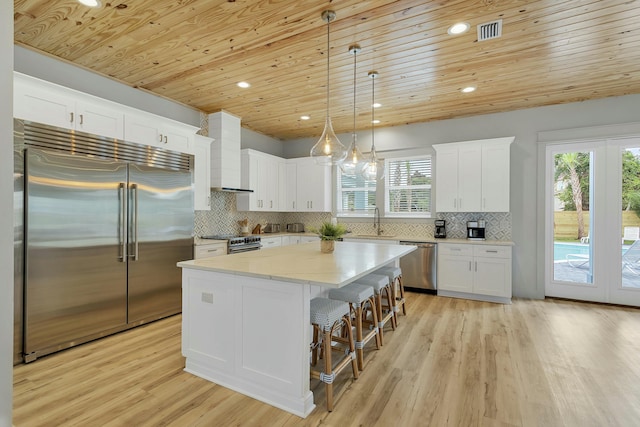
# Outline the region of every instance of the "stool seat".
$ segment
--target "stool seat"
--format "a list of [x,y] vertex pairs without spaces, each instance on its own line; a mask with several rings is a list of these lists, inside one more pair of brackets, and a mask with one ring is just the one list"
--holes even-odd
[[390,280],[394,280],[402,275],[402,271],[399,267],[395,267],[389,266],[388,267],[384,267],[377,269],[379,270],[374,271],[374,274],[379,274],[388,276]]
[[367,285],[372,286],[377,296],[384,287],[389,286],[389,277],[386,275],[376,274],[372,273],[357,279],[354,283]]
[[335,322],[339,321],[344,316],[349,314],[350,310],[348,304],[342,301],[339,301],[332,299],[317,297],[319,298],[313,298],[310,302],[310,317],[311,323],[319,326],[322,330],[327,331],[331,329]]
[[[392,286],[392,290],[395,303],[394,306],[394,313],[396,313],[402,308],[403,315],[406,315],[406,304],[404,288],[402,280],[402,272],[401,268],[392,266],[387,266],[379,269],[374,272],[376,274],[380,274],[387,275],[389,279]],[[397,323],[397,316],[396,321]]]
[[[381,345],[384,345],[384,325],[390,321],[392,329],[396,330],[396,318],[393,309],[394,305],[393,301],[394,299],[390,280],[388,276],[379,274],[371,273],[356,280],[354,283],[361,285],[368,285],[374,289],[375,299],[375,308],[377,312],[378,327],[379,329]],[[384,295],[386,302],[384,307],[387,313],[383,313],[383,306],[382,299]]]
[[374,295],[374,291],[372,287],[367,285],[354,282],[346,286],[339,288],[334,288],[330,289],[328,295],[330,299],[332,299],[354,304],[360,304]]

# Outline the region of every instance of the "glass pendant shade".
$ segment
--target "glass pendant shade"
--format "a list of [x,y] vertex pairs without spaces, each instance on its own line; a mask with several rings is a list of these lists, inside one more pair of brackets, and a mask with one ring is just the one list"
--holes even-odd
[[372,114],[371,137],[372,142],[371,151],[368,157],[366,166],[363,170],[362,175],[366,180],[382,180],[385,174],[384,165],[384,161],[378,158],[375,148],[375,134],[374,129],[375,123],[375,112],[374,114],[375,106],[375,80],[378,75],[378,71],[372,71],[367,74],[372,80]]
[[362,172],[362,176],[367,180],[380,180],[384,178],[384,161],[378,158],[374,150],[370,155],[365,166],[364,167]]
[[329,165],[333,165],[340,164],[347,156],[348,152],[345,146],[338,139],[333,129],[330,117],[327,116],[324,130],[319,140],[312,148],[310,154],[318,164]]
[[353,126],[352,141],[347,153],[347,157],[345,159],[340,165],[341,170],[344,175],[354,177],[362,174],[366,165],[366,160],[357,146],[356,121],[356,85],[357,63],[357,53],[360,53],[361,47],[357,44],[349,46],[349,52],[354,56],[353,83]]
[[330,60],[329,56],[330,47],[329,32],[330,22],[336,18],[335,12],[330,10],[325,10],[321,15],[322,20],[327,22],[327,80],[326,87],[327,91],[326,98],[326,118],[324,130],[320,138],[310,151],[310,156],[315,159],[316,163],[324,165],[338,165],[347,157],[347,148],[340,142],[333,129],[329,112],[330,97],[329,82]]
[[362,175],[367,165],[366,160],[364,156],[357,146],[356,140],[356,136],[354,133],[352,143],[347,152],[347,155],[345,159],[340,165],[343,174],[350,176]]

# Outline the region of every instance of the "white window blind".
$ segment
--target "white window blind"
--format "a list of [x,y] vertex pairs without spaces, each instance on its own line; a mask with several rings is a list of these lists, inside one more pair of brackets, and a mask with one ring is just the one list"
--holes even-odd
[[431,156],[419,156],[421,157],[399,158],[385,160],[385,168],[386,172],[385,183],[386,190],[385,197],[385,216],[420,217],[431,217],[431,197],[432,167]]
[[350,176],[338,173],[338,199],[337,203],[338,213],[344,215],[359,215],[368,214],[372,212],[376,205],[376,180],[367,180],[360,176]]

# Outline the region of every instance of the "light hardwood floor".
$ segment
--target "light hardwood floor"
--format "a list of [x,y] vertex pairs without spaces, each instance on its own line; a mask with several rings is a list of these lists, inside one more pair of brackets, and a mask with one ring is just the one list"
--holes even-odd
[[37,360],[14,368],[14,426],[427,426],[640,426],[640,309],[556,300],[515,300],[511,306],[408,293],[408,317],[400,317],[398,331],[386,333],[384,347],[365,351],[365,368],[357,382],[350,379],[348,370],[338,377],[336,406],[332,413],[326,412],[322,386],[313,382],[317,407],[307,419],[302,419],[184,372],[180,349],[180,315]]

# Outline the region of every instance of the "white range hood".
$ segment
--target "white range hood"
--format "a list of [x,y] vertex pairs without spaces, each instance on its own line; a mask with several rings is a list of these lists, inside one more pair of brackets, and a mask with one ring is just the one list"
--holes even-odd
[[253,190],[241,188],[241,119],[226,112],[222,111],[208,115],[209,131],[209,137],[214,139],[211,145],[211,189],[217,191],[240,192],[252,192]]

